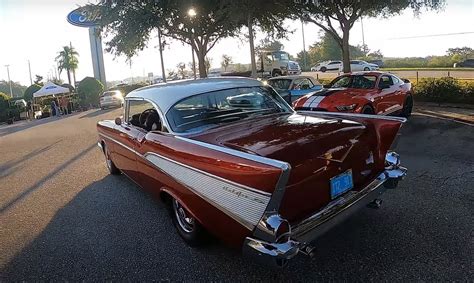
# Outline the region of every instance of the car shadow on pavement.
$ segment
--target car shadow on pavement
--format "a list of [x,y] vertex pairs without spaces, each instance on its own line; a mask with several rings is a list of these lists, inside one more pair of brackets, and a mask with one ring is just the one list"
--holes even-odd
[[63,171],[70,165],[82,157],[90,151],[96,148],[96,144],[93,144],[88,147],[80,152],[70,159],[58,166],[52,171],[46,175],[37,182],[28,188],[11,200],[1,207],[0,208],[0,215],[6,211],[20,201],[39,188],[51,178],[62,171]]
[[[145,193],[125,177],[109,175],[91,184],[80,191],[71,201],[58,211],[41,233],[0,271],[5,281],[38,280],[122,280],[142,281],[154,279],[177,281],[189,280],[216,281],[228,280],[235,281],[287,281],[296,279],[315,280],[350,278],[371,278],[371,265],[378,263],[378,255],[374,255],[371,246],[382,239],[371,239],[371,218],[380,221],[381,215],[375,216],[367,212],[350,219],[344,227],[339,227],[320,239],[316,259],[310,259],[303,256],[295,258],[287,269],[276,269],[260,265],[242,256],[241,252],[216,243],[200,248],[191,248],[183,242],[175,231],[166,206],[156,200],[149,194]],[[348,269],[355,268],[366,273],[357,275],[346,273]],[[377,230],[384,229],[388,230],[390,224],[379,223]]]
[[48,117],[36,120],[29,121],[27,120],[18,121],[10,125],[4,125],[0,126],[0,137],[1,137],[18,132],[24,130],[41,125],[43,125],[49,123],[58,121],[62,119],[64,119],[77,115],[82,112],[73,112],[73,113],[66,115],[65,115],[58,117]]
[[92,118],[106,113],[111,112],[119,108],[108,108],[103,110],[101,109],[97,109],[97,110],[86,114],[79,117],[79,119],[88,118]]
[[16,171],[17,170],[19,165],[20,165],[24,162],[50,149],[56,144],[61,142],[63,140],[59,140],[45,147],[40,148],[36,149],[25,155],[20,158],[13,160],[8,161],[2,164],[0,164],[0,179],[1,179]]

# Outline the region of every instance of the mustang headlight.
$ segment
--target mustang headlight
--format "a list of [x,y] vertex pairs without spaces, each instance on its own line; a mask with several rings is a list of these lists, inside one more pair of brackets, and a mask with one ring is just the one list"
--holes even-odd
[[350,104],[352,105],[348,105],[336,106],[336,108],[340,111],[350,111],[355,109],[357,105],[358,104]]

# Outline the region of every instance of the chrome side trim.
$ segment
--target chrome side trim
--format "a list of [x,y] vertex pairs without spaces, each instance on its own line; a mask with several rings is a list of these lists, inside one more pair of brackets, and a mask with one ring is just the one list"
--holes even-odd
[[361,114],[355,113],[345,113],[333,112],[313,111],[297,111],[297,113],[310,114],[316,114],[324,116],[338,116],[345,117],[360,118],[381,119],[386,120],[397,121],[403,123],[404,123],[408,120],[406,118],[390,116],[378,115]]
[[271,197],[266,194],[258,193],[254,190],[249,190],[235,183],[202,171],[155,153],[148,152],[143,157],[147,160],[161,171],[167,174],[202,198],[234,219],[250,230],[254,228],[262,216]]
[[129,150],[138,156],[143,158],[143,155],[136,151],[132,148],[113,138],[111,138],[111,137],[101,133],[98,135],[106,138],[127,149]]
[[256,155],[232,149],[225,147],[215,145],[199,141],[184,137],[180,136],[176,136],[177,139],[181,140],[198,145],[218,151],[222,152],[239,157],[250,160],[282,169],[288,168],[289,164],[285,162]]

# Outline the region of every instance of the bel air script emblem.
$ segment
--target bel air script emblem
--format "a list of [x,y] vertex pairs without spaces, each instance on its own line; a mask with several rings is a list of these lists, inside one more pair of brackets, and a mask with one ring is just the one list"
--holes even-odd
[[83,6],[85,7],[80,7],[70,12],[67,16],[67,20],[70,24],[82,27],[91,27],[99,25],[99,24],[101,17],[99,11],[87,6]]

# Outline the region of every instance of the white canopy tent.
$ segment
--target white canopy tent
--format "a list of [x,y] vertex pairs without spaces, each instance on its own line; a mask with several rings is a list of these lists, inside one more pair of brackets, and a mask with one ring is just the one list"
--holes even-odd
[[70,91],[68,88],[62,87],[55,84],[51,82],[48,82],[44,84],[44,85],[41,89],[34,93],[33,92],[33,97],[36,98],[48,96],[52,95],[69,93]]

